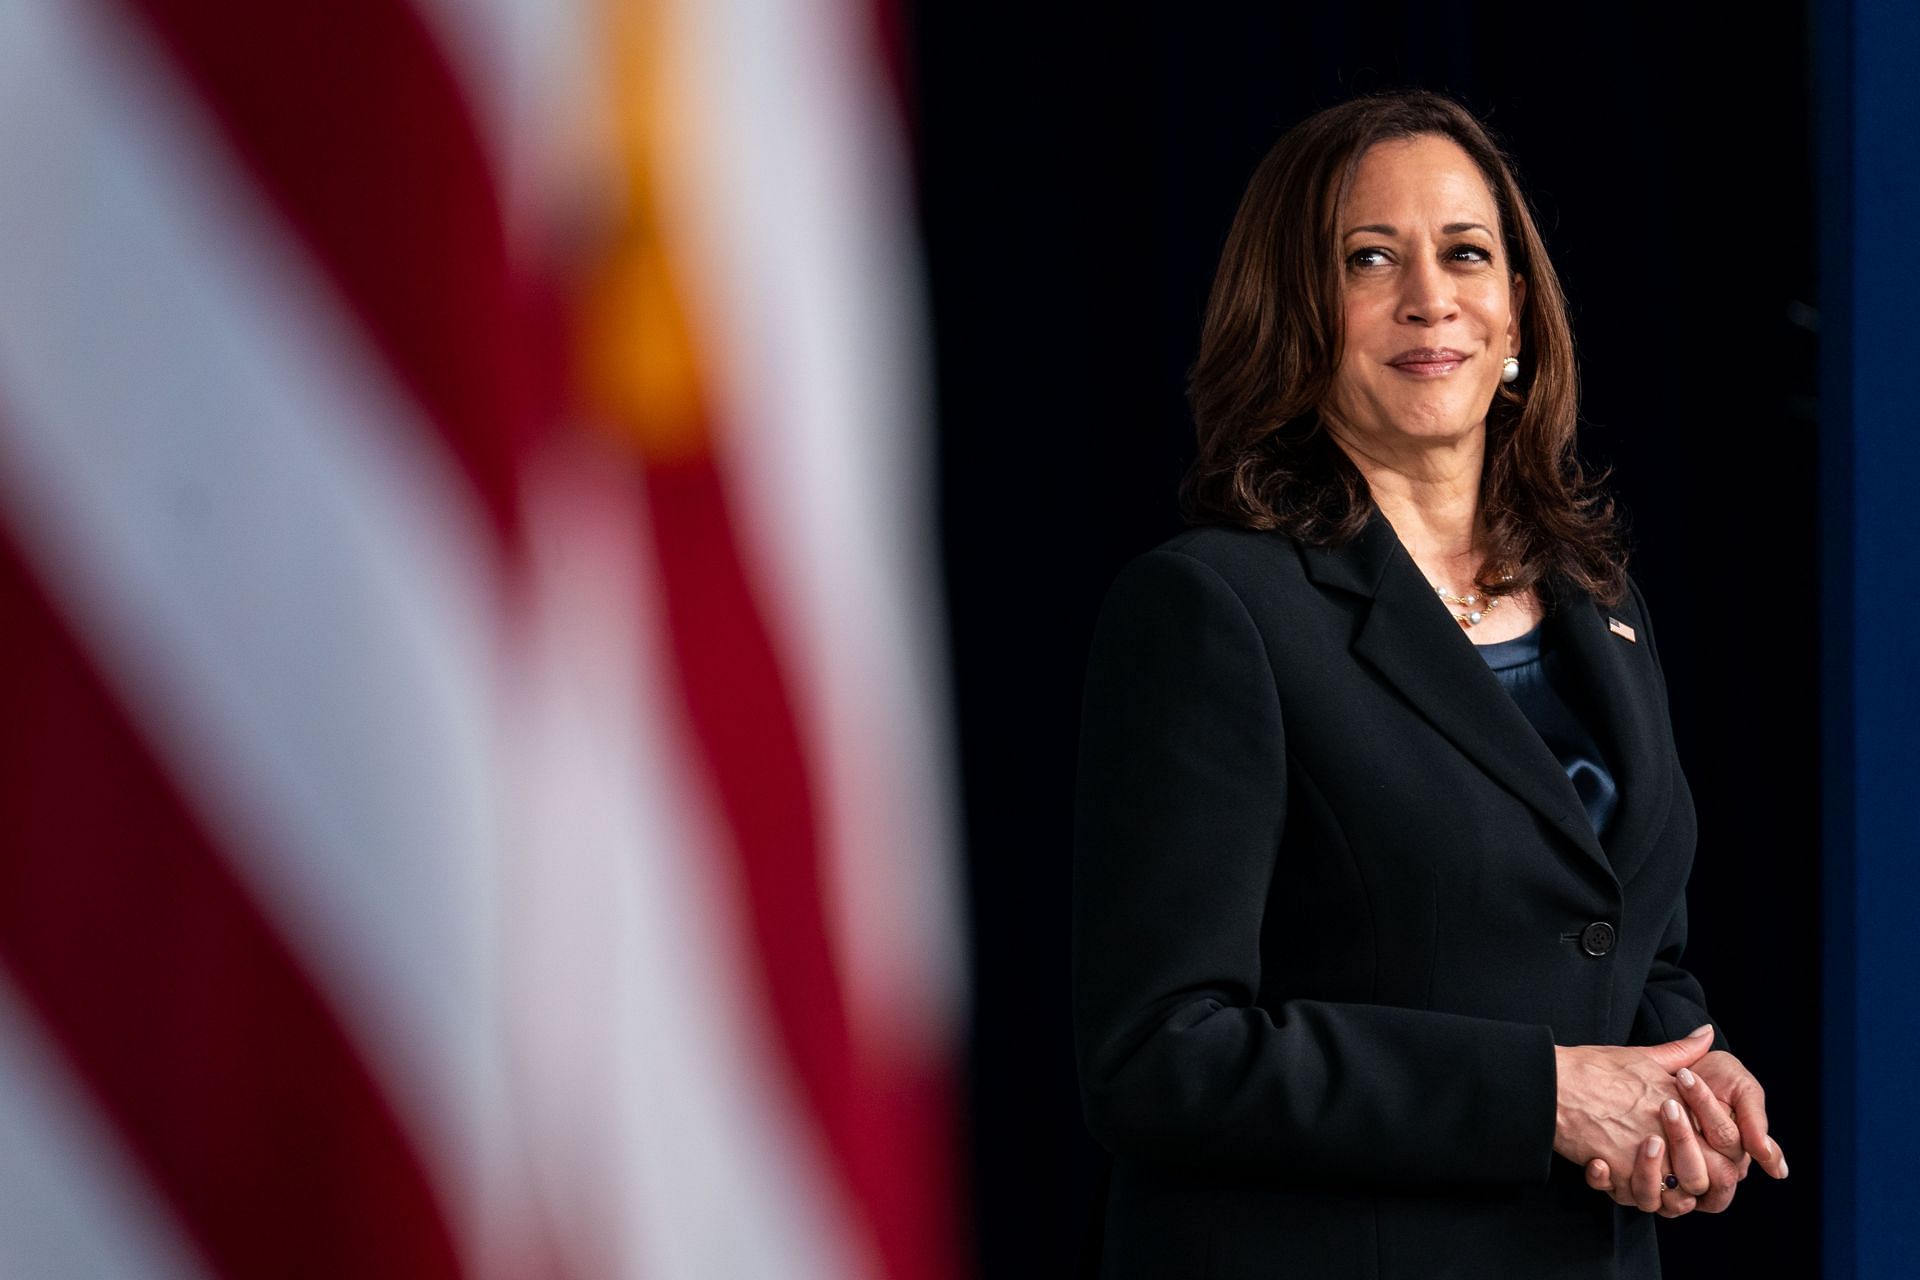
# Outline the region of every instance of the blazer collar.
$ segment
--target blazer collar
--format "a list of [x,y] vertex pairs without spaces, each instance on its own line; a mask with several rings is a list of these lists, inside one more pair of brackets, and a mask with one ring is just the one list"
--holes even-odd
[[1647,855],[1671,797],[1671,783],[1650,658],[1606,628],[1605,608],[1558,576],[1547,584],[1549,638],[1578,682],[1586,704],[1574,706],[1595,733],[1620,793],[1604,847],[1563,767],[1497,679],[1404,548],[1377,505],[1361,535],[1339,548],[1301,547],[1306,573],[1318,585],[1371,599],[1352,643],[1353,652],[1374,667],[1425,719],[1495,780],[1540,813],[1608,881],[1625,882]]

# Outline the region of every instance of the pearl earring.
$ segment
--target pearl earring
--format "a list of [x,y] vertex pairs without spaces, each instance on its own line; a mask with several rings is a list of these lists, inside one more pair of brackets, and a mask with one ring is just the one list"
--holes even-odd
[[1509,356],[1503,362],[1501,377],[1502,383],[1512,383],[1519,377],[1520,367],[1517,358]]

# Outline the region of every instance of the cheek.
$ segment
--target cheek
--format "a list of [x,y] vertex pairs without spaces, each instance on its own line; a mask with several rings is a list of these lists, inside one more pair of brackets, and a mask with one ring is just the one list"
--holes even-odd
[[1365,398],[1369,398],[1368,385],[1363,369],[1366,362],[1347,356],[1336,369],[1328,395],[1330,401],[1338,405],[1352,405]]
[[1383,323],[1376,308],[1363,300],[1349,299],[1343,310],[1343,349],[1334,377],[1336,393],[1343,386],[1351,391],[1378,380],[1381,360],[1394,349],[1391,345],[1395,338],[1391,316]]
[[1382,329],[1391,330],[1394,322],[1392,302],[1369,296],[1365,290],[1348,291],[1342,310],[1343,329],[1349,341],[1364,349]]
[[1506,334],[1512,315],[1510,300],[1503,290],[1493,288],[1482,298],[1477,309],[1483,317],[1489,339],[1501,338]]

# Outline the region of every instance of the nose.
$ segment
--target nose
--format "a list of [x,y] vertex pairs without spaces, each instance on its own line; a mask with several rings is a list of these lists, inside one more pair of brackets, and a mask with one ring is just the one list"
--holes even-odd
[[1422,254],[1415,257],[1403,275],[1399,317],[1405,323],[1434,324],[1457,317],[1457,306],[1453,280],[1440,264],[1429,255]]

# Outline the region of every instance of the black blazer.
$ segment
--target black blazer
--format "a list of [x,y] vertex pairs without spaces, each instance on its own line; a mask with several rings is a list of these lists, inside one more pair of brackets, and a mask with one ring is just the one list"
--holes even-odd
[[1192,528],[1130,562],[1112,584],[1095,628],[1084,693],[1074,845],[1074,1030],[1085,1121],[1112,1155],[1100,1274],[1113,1280],[1308,1277],[1658,1277],[1653,1216],[1615,1205],[1555,1153],[1555,1044],[1656,1043],[1710,1021],[1699,984],[1681,965],[1697,818],[1674,748],[1663,677],[1641,593],[1607,607],[1557,578],[1547,584],[1549,635],[1582,685],[1574,701],[1600,743],[1621,795],[1603,846],[1561,765],[1477,653],[1376,508],[1364,535],[1340,550],[1306,549],[1281,533]]

